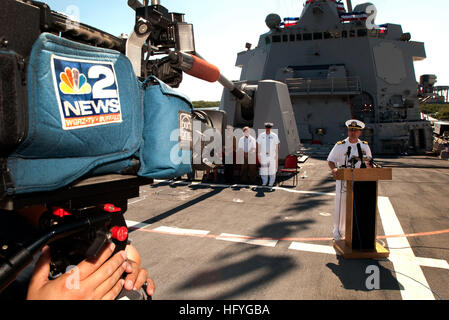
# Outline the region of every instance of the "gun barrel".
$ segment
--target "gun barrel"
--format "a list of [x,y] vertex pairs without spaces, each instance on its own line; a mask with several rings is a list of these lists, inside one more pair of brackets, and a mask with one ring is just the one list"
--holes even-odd
[[[246,109],[250,109],[252,106],[252,98],[246,93],[238,88],[232,81],[228,80],[225,76],[220,73],[220,78],[219,76],[218,82],[225,88],[229,91],[230,91],[233,96],[237,98],[242,106]],[[200,54],[196,53],[196,56],[200,58],[201,59],[205,60]]]
[[230,91],[233,96],[237,98],[242,106],[247,108],[251,107],[252,103],[252,98],[247,94],[243,91],[236,87],[235,84],[222,75],[220,75],[220,77],[218,81],[221,85],[229,91]]

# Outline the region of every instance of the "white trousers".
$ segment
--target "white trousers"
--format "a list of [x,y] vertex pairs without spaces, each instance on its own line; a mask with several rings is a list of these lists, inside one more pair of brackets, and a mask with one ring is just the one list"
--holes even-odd
[[273,187],[275,182],[278,169],[278,162],[277,157],[271,157],[267,155],[259,155],[259,157],[261,164],[260,172],[259,172],[262,179],[262,183],[263,185],[267,185],[269,178],[269,187]]
[[273,187],[276,179],[276,175],[263,175],[261,176],[262,180],[262,185],[267,185],[269,179],[269,186],[272,187]]
[[339,240],[345,236],[346,211],[346,199],[347,191],[346,193],[347,182],[340,180],[336,182],[336,192],[335,205],[334,214],[333,235],[335,240]]

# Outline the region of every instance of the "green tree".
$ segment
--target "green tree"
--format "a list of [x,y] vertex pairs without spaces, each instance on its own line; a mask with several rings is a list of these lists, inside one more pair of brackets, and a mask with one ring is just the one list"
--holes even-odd
[[208,108],[219,107],[220,103],[220,101],[206,101],[200,100],[202,101],[192,101],[194,108]]
[[422,104],[421,107],[421,112],[431,116],[440,120],[445,120],[449,119],[449,104]]
[[437,117],[440,120],[449,120],[449,108],[445,108],[447,109],[444,109],[438,112]]

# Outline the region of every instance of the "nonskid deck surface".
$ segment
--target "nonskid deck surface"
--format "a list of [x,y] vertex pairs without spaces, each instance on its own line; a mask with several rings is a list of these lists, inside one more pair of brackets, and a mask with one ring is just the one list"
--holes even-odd
[[[270,190],[253,186],[214,184],[183,181],[156,181],[154,185],[141,188],[141,197],[130,200],[126,218],[132,231],[130,237],[142,256],[142,262],[156,282],[157,292],[155,299],[163,300],[268,299],[280,300],[323,299],[381,299],[447,299],[449,295],[449,201],[447,194],[449,183],[449,162],[423,156],[417,157],[379,159],[379,163],[393,168],[393,181],[380,182],[379,201],[378,241],[391,250],[390,258],[384,261],[364,260],[345,260],[337,254],[332,246],[332,229],[335,189],[325,161],[312,158],[301,165],[299,187],[291,188],[291,181],[285,181],[283,186]],[[409,237],[396,237],[405,234]]]

